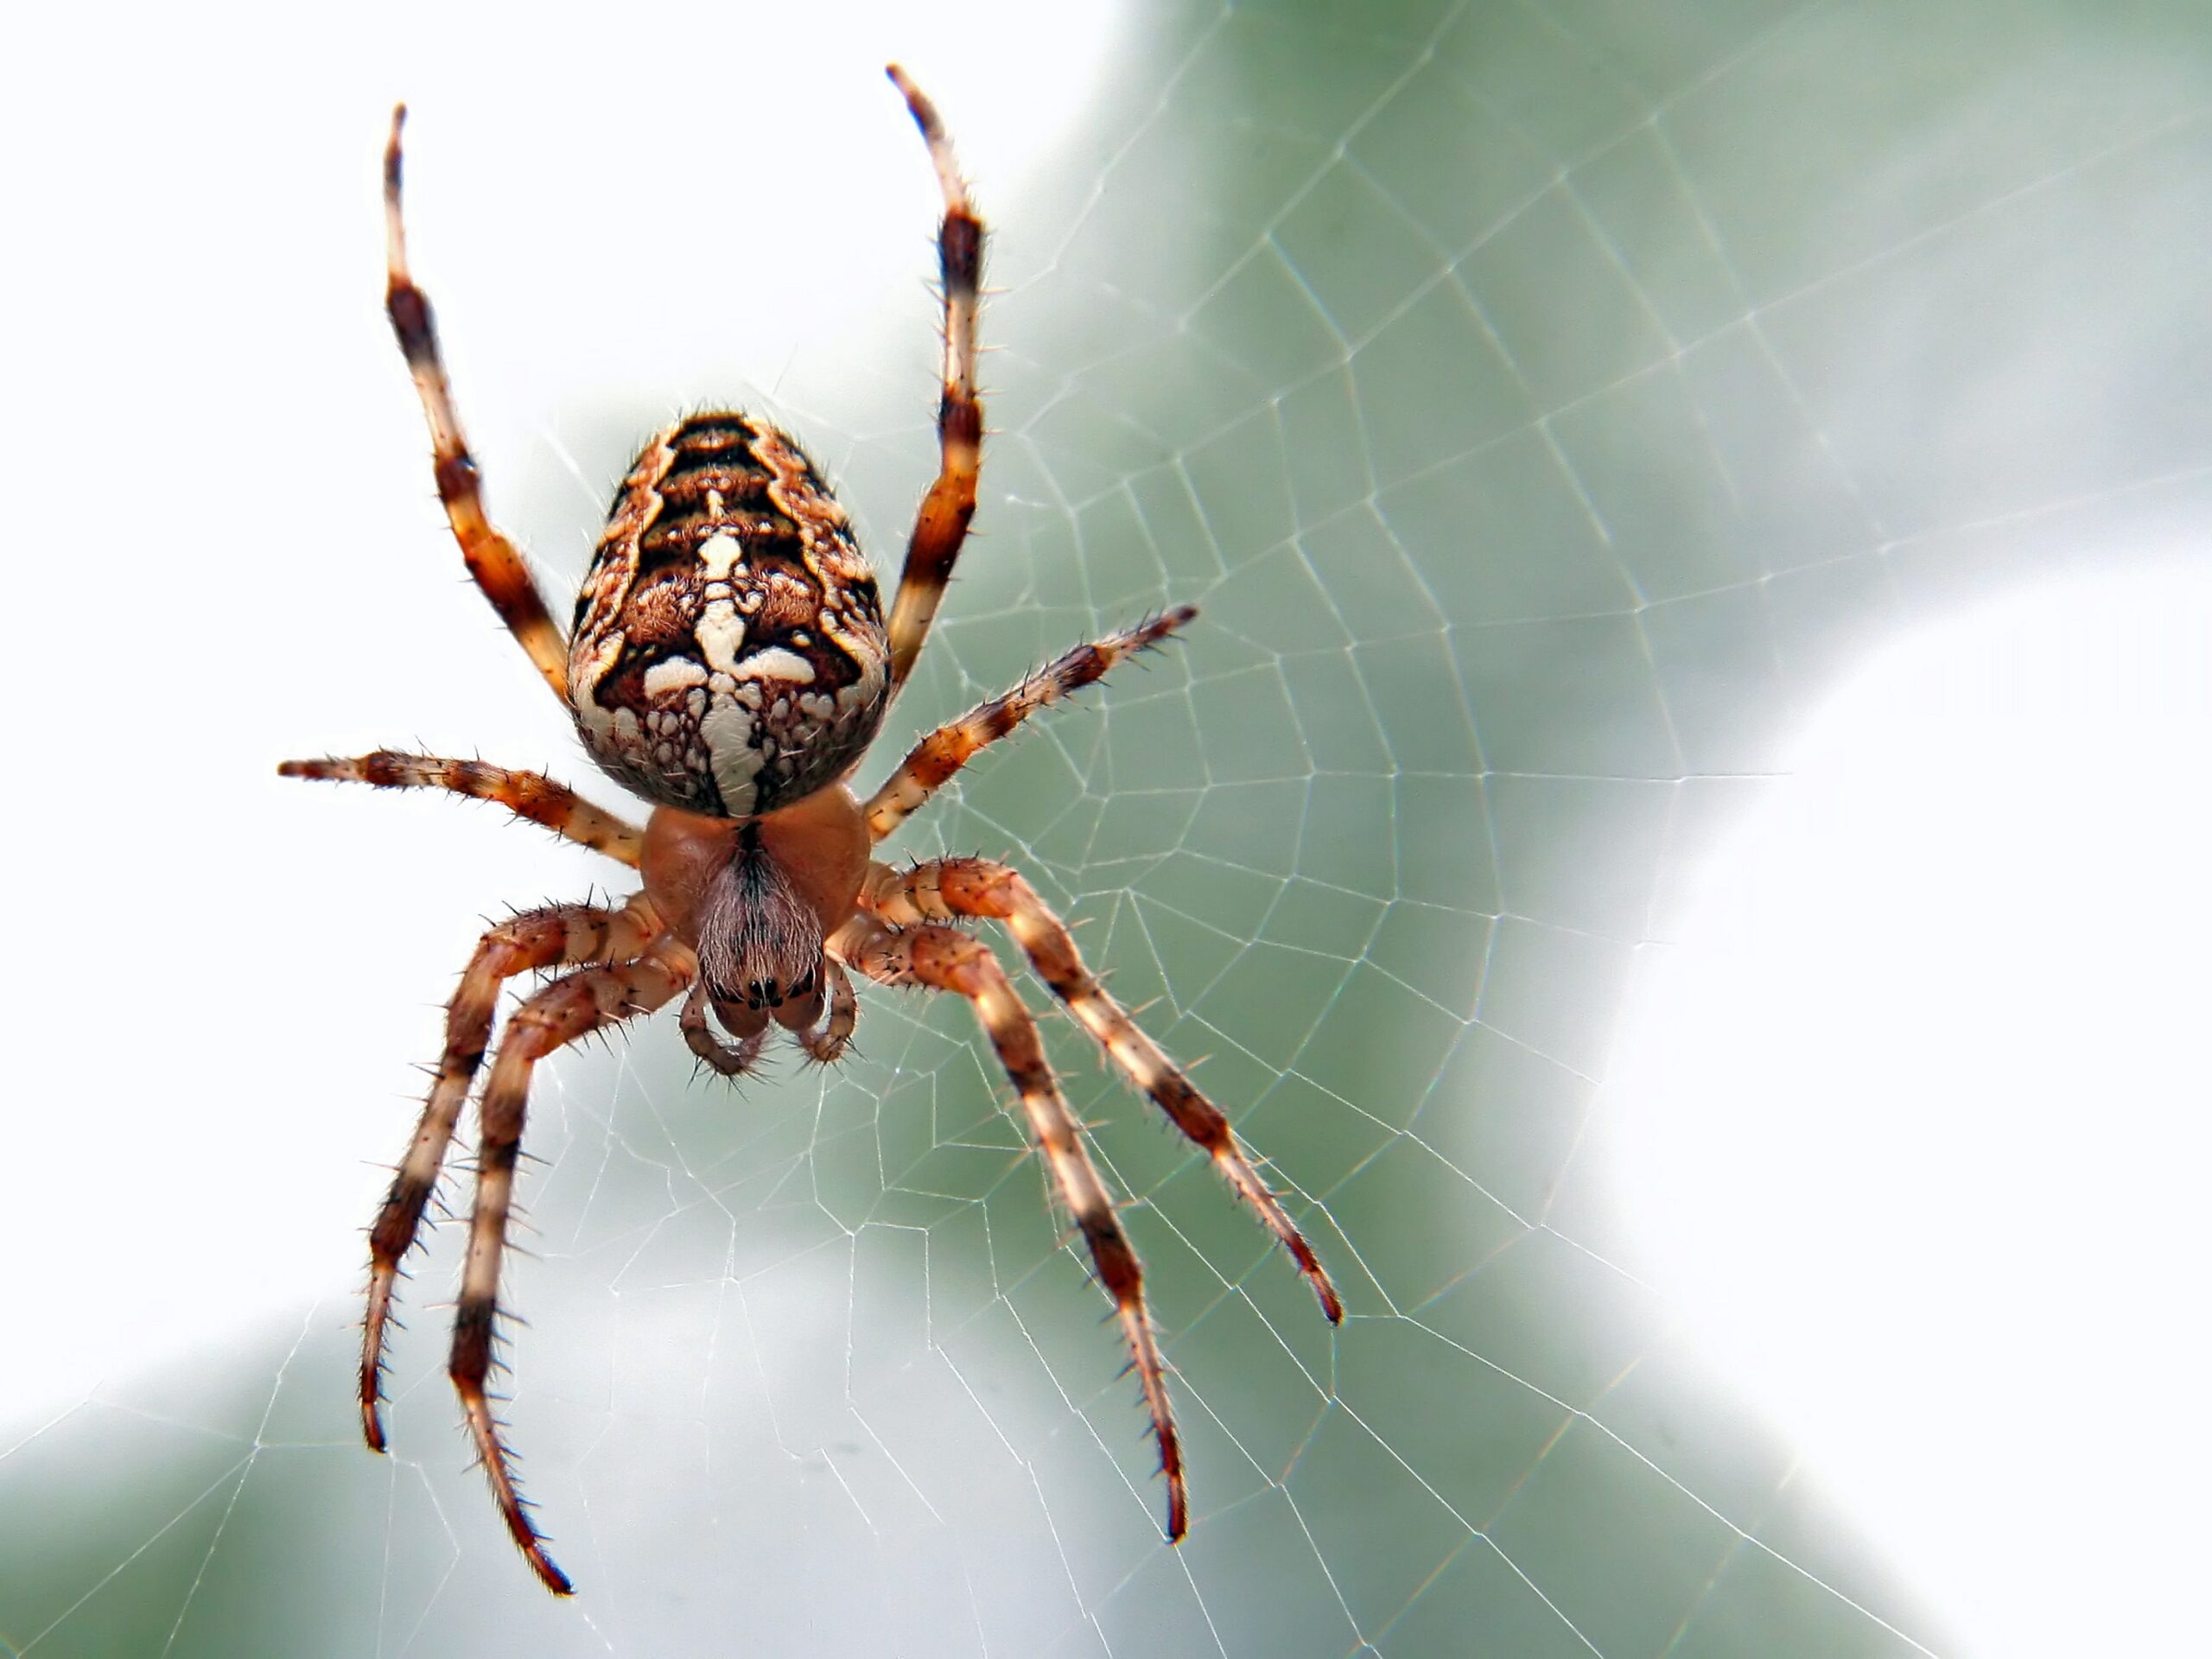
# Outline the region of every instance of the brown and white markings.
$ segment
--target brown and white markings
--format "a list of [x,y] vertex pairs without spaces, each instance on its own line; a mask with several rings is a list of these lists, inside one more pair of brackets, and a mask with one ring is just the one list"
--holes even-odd
[[373,1226],[358,1395],[367,1444],[383,1451],[385,1348],[400,1264],[415,1243],[491,1040],[500,987],[527,972],[554,976],[510,1017],[482,1092],[468,1241],[448,1367],[507,1530],[549,1590],[571,1592],[519,1492],[489,1383],[499,1334],[500,1275],[534,1065],[564,1045],[680,1000],[679,1030],[696,1056],[724,1077],[752,1071],[778,1027],[820,1064],[842,1056],[858,1020],[851,976],[956,994],[972,1003],[1124,1332],[1168,1486],[1168,1537],[1180,1539],[1189,1519],[1182,1453],[1137,1254],[1051,1069],[1037,1022],[990,949],[962,925],[988,918],[1004,925],[1039,978],[1128,1080],[1199,1148],[1280,1242],[1335,1323],[1343,1306],[1316,1255],[1237,1142],[1227,1118],[1102,988],[1061,920],[1010,866],[955,857],[893,870],[873,849],[984,748],[1193,619],[1188,606],[1084,645],[923,738],[863,806],[847,785],[921,651],[975,511],[982,428],[975,372],[982,232],[936,110],[895,65],[889,71],[925,140],[944,198],[938,238],[944,313],[938,474],[918,508],[898,592],[887,620],[874,575],[828,486],[790,436],[760,418],[729,410],[687,417],[648,439],[619,488],[564,639],[514,545],[491,524],[448,383],[429,303],[409,272],[401,205],[403,110],[395,111],[385,160],[389,315],[430,426],[439,493],[472,576],[566,706],[592,759],[652,809],[641,829],[541,776],[475,762],[397,753],[284,762],[284,775],[450,791],[490,800],[639,871],[643,890],[619,906],[558,906],[520,914],[484,933],[448,1007],[445,1047],[416,1130]]

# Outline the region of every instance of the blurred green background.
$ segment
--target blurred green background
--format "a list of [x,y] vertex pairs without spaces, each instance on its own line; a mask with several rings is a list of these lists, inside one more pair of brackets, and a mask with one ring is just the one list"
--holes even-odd
[[[897,849],[1007,854],[1085,926],[1078,937],[1269,1160],[1344,1290],[1351,1317],[1333,1334],[1205,1164],[1129,1098],[1058,1021],[1052,1038],[1148,1264],[1187,1437],[1196,1524],[1171,1552],[1159,1534],[1162,1495],[1103,1306],[1049,1205],[965,1008],[866,998],[858,1058],[737,1095],[690,1080],[672,1029],[549,1067],[531,1147],[537,1261],[521,1267],[514,1434],[582,1599],[543,1599],[513,1559],[463,1454],[440,1364],[455,1228],[410,1286],[389,1461],[355,1443],[345,1274],[239,1322],[261,1250],[203,1252],[196,1234],[120,1271],[206,1306],[218,1334],[104,1367],[99,1382],[0,1426],[0,1653],[1661,1656],[1994,1654],[1987,1625],[1922,1562],[1841,1502],[1788,1433],[1686,1333],[1591,1154],[1624,999],[1671,896],[1758,781],[1784,771],[1793,727],[1867,653],[1903,629],[2032,580],[2180,543],[2198,548],[2212,504],[2212,26],[2196,5],[1147,4],[1113,18],[1076,76],[1066,127],[1016,185],[970,155],[996,238],[981,525],[938,634],[880,754],[1070,643],[1166,603],[1194,601],[1202,621],[1141,671],[982,764]],[[384,572],[476,624],[420,511],[398,537],[368,533],[353,505],[386,495],[419,510],[425,479],[368,278],[375,104],[440,59],[436,93],[482,122],[413,158],[442,261],[419,249],[502,518],[571,583],[594,525],[592,499],[666,408],[737,393],[783,412],[839,481],[888,569],[931,459],[929,303],[894,272],[864,334],[777,340],[778,370],[715,378],[716,331],[738,332],[748,261],[834,257],[845,166],[810,161],[808,133],[747,119],[749,80],[848,71],[744,51],[745,7],[662,21],[410,13],[293,39],[271,16],[210,16],[173,41],[184,76],[103,118],[143,138],[130,165],[222,203],[217,219],[160,223],[161,266],[233,261],[369,365],[329,403],[373,406],[390,442],[315,453],[313,421],[172,428],[163,458],[207,504],[176,531],[201,575],[340,550],[361,586],[359,611],[286,624],[287,577],[253,577],[283,684],[314,688],[313,725],[259,707],[235,775],[214,787],[251,842],[330,847],[327,862],[262,878],[258,905],[229,929],[262,953],[238,999],[320,998],[314,1047],[240,1085],[342,1128],[343,1160],[389,1157],[405,1131],[401,1060],[431,1053],[468,905],[531,902],[607,874],[390,802],[259,788],[268,762],[359,734],[579,775],[534,693],[507,738],[473,693],[360,669]],[[595,148],[656,179],[644,219],[580,197],[556,223],[501,207]],[[319,188],[287,156],[328,168],[351,288],[288,269],[287,220]],[[319,346],[218,314],[224,385],[288,400],[288,358]],[[423,953],[403,979],[345,974],[324,946],[378,912]],[[299,517],[236,512],[240,467],[325,492],[312,537]],[[231,1076],[256,1021],[226,1012],[186,1046],[187,1079]],[[191,1113],[207,1140],[274,1141],[209,1084],[149,1117]],[[99,263],[72,227],[100,197],[55,151],[72,201],[48,261]],[[1064,73],[1043,27],[995,71],[1048,84]],[[898,234],[919,238],[931,198],[902,148]],[[211,1211],[281,1203],[276,1175],[205,1192]],[[135,374],[164,397],[164,360],[91,359],[109,391]],[[186,651],[187,690],[239,707],[204,652]],[[475,626],[468,669],[503,685],[505,647]],[[34,1319],[10,1338],[10,1368],[64,1340]],[[643,356],[637,379],[596,386],[577,362]],[[661,144],[723,106],[735,137]],[[368,1009],[398,1005],[410,1024],[384,1052]],[[68,1239],[23,1277],[67,1274]]]

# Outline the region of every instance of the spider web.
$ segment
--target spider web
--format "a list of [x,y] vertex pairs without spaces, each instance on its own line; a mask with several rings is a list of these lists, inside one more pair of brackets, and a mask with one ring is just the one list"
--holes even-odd
[[[1204,607],[1188,638],[976,766],[894,844],[912,856],[978,850],[1019,863],[1143,1020],[1230,1111],[1346,1292],[1340,1332],[1191,1149],[1049,1019],[1054,1055],[1128,1218],[1174,1368],[1195,1523],[1179,1549],[1111,1329],[963,1004],[865,993],[858,1054],[737,1093],[699,1084],[664,1026],[541,1072],[512,1405],[531,1492],[584,1594],[541,1596],[461,1465],[436,1309],[460,1229],[442,1228],[408,1292],[394,1456],[363,1453],[348,1409],[358,1217],[377,1177],[306,1172],[398,1146],[412,1117],[396,1061],[435,1052],[436,1009],[384,1009],[454,968],[471,905],[580,894],[584,861],[487,826],[461,808],[254,796],[255,874],[334,942],[274,974],[296,923],[257,918],[250,973],[270,1030],[203,1185],[181,1130],[74,1298],[122,1310],[105,1338],[63,1338],[60,1297],[6,1323],[58,1351],[0,1414],[0,1653],[1970,1655],[2170,1643],[2201,1541],[2149,1505],[2152,1466],[2201,1486],[2205,1448],[2178,1420],[2202,1353],[2081,1320],[1904,1347],[1878,1327],[1931,1258],[1870,1250],[1855,1277],[1817,1278],[1789,1241],[1844,1141],[1787,1068],[1866,1037],[1866,1010],[1844,1005],[1777,1052],[1774,1008],[1709,1019],[1712,1048],[1763,1055],[1761,1111],[1813,1126],[1731,1185],[1682,1100],[1708,1075],[1649,1033],[1678,1012],[1656,987],[1752,857],[1794,779],[1831,763],[1806,723],[1914,630],[2058,576],[2155,575],[2212,513],[2212,49],[2186,7],[1159,3],[1066,47],[1017,15],[937,25],[1010,48],[899,47],[945,106],[994,223],[982,524],[871,780],[917,733],[1062,648],[1166,602]],[[918,269],[928,180],[895,109],[825,105],[818,130],[875,122],[849,168],[809,159],[781,94],[702,68],[671,115],[686,35],[745,39],[779,71],[876,89],[881,51],[774,21],[672,17],[649,87],[607,73],[605,32],[505,22],[331,42],[333,99],[289,85],[251,115],[190,118],[268,188],[234,220],[245,245],[320,298],[374,269],[365,195],[331,202],[328,270],[284,268],[271,199],[315,225],[378,99],[405,86],[417,104],[416,257],[443,308],[495,510],[571,584],[607,482],[639,431],[702,389],[752,386],[826,462],[880,566],[934,461]],[[448,572],[383,575],[438,546],[429,506],[325,524],[341,569],[378,573],[312,635],[294,623],[269,650],[298,690],[278,719],[218,741],[237,772],[411,723],[591,785]],[[335,478],[353,503],[420,473],[418,429],[365,300],[327,384],[379,412],[335,462],[321,428],[269,434],[272,503],[327,514]],[[1881,1183],[1904,1166],[1953,1171],[1919,1201],[1975,1224],[2014,1139],[1991,1109],[1954,1166],[1923,1119],[1855,1161],[1838,1231],[1896,1236]],[[2199,1166],[2123,1070],[2112,1192],[2147,1229],[2194,1199],[2143,1166]],[[2204,915],[2201,796],[2166,798],[2123,907]],[[2097,787],[2174,785],[2202,766],[2202,672],[2159,685],[2196,747],[2145,743]],[[1685,1219],[1727,1274],[1756,1256],[1750,1341],[1697,1301],[1715,1282],[1649,1230]],[[1850,1378],[1885,1458],[1829,1434],[1776,1378],[1799,1369]],[[2125,650],[2180,659],[2202,588],[2130,590]],[[1910,1489],[1864,1478],[1993,1447],[2034,1472]],[[1976,758],[1938,748],[1897,810],[1915,847]],[[710,181],[623,222],[648,144]],[[1892,718],[1941,725],[1956,645],[1922,647],[1922,699]],[[2116,1002],[2056,1003],[2129,1057],[2154,1052]],[[1831,802],[1840,858],[1885,843],[1877,804]],[[181,1231],[214,1260],[204,1303],[165,1281]],[[2157,1254],[2201,1294],[2200,1224],[2175,1222]],[[244,327],[238,380],[305,391]],[[2091,600],[2071,601],[2025,669],[2084,642]],[[2006,1075],[2000,1052],[1948,1063],[1963,1097]],[[1946,1524],[2013,1553],[2006,1567],[1942,1548]],[[2090,1197],[2058,1171],[2024,1230]],[[1987,1281],[1957,1281],[1946,1332],[1983,1307]],[[397,674],[352,634],[418,640]],[[83,1228],[13,1192],[26,1228]],[[1893,872],[1849,890],[1867,907],[1904,891]],[[498,111],[477,127],[431,116],[440,100]]]

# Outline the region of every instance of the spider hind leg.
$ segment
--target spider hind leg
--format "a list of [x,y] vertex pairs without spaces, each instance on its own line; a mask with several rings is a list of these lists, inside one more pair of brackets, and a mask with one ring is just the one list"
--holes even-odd
[[622,964],[581,969],[538,991],[512,1016],[483,1094],[475,1188],[461,1294],[455,1308],[448,1372],[461,1400],[470,1434],[511,1536],[545,1586],[557,1596],[573,1593],[573,1584],[552,1560],[522,1495],[487,1385],[498,1342],[500,1274],[531,1077],[537,1061],[588,1033],[659,1007],[686,988],[696,970],[688,952],[678,945]]
[[1064,921],[1042,901],[1025,878],[1009,866],[977,858],[950,857],[923,863],[904,872],[874,864],[862,899],[869,910],[893,925],[972,918],[995,918],[1014,937],[1039,976],[1135,1088],[1152,1100],[1189,1140],[1205,1151],[1232,1190],[1255,1211],[1310,1284],[1328,1321],[1339,1325],[1344,1314],[1341,1299],[1313,1249],[1236,1141],[1227,1118],[1116,1001],[1084,963]]
[[387,1449],[381,1409],[386,1365],[385,1345],[401,1264],[420,1235],[428,1203],[439,1181],[448,1149],[489,1041],[499,988],[506,980],[528,971],[627,958],[643,949],[659,932],[659,922],[641,898],[618,910],[587,906],[551,906],[516,916],[483,935],[448,1007],[444,1049],[417,1127],[370,1231],[371,1255],[358,1383],[365,1441],[374,1451]]
[[1180,1441],[1166,1384],[1166,1369],[1144,1299],[1141,1263],[1120,1218],[1111,1195],[1086,1148],[1081,1126],[1061,1093],[1046,1061],[1038,1026],[987,944],[955,927],[931,923],[897,930],[877,923],[838,935],[839,951],[855,970],[880,983],[950,991],[969,999],[1012,1083],[1061,1199],[1086,1242],[1098,1281],[1112,1299],[1147,1408],[1168,1487],[1167,1537],[1179,1541],[1188,1528],[1188,1503]]

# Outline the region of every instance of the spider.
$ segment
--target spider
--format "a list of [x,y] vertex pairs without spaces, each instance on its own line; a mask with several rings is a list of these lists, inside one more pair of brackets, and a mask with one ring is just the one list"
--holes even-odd
[[413,1246],[486,1052],[503,982],[530,972],[554,976],[511,1015],[480,1096],[473,1205],[448,1369],[507,1532],[549,1591],[573,1593],[524,1501],[487,1385],[497,1346],[501,1268],[533,1067],[558,1048],[682,999],[679,1029],[697,1059],[731,1079],[752,1071],[779,1027],[817,1063],[838,1059],[857,1023],[853,977],[965,997],[996,1052],[1126,1338],[1168,1487],[1166,1537],[1182,1538],[1189,1513],[1183,1460],[1138,1256],[1048,1063],[1035,1019],[972,924],[1002,924],[1046,985],[1126,1077],[1205,1152],[1306,1275],[1332,1325],[1343,1305],[1314,1252],[1242,1149],[1225,1117],[1119,1006],[1083,963],[1066,927],[1014,868],[975,857],[944,857],[894,869],[871,852],[982,750],[1194,618],[1188,605],[1077,648],[920,741],[864,804],[848,785],[921,652],[975,510],[983,427],[975,376],[982,229],[936,109],[895,64],[887,70],[925,139],[944,197],[939,233],[944,339],[938,474],[920,504],[889,617],[843,511],[798,443],[772,423],[736,410],[692,415],[652,435],[619,486],[564,639],[516,547],[490,523],[442,364],[429,302],[410,273],[401,200],[403,105],[395,110],[385,158],[388,314],[431,430],[438,493],[471,575],[574,720],[592,760],[652,808],[642,830],[539,773],[394,751],[282,764],[283,776],[443,790],[487,800],[638,870],[643,888],[622,905],[563,904],[519,913],[483,934],[447,1009],[445,1046],[414,1137],[373,1224],[357,1392],[367,1446],[383,1452],[385,1348],[400,1263]]

